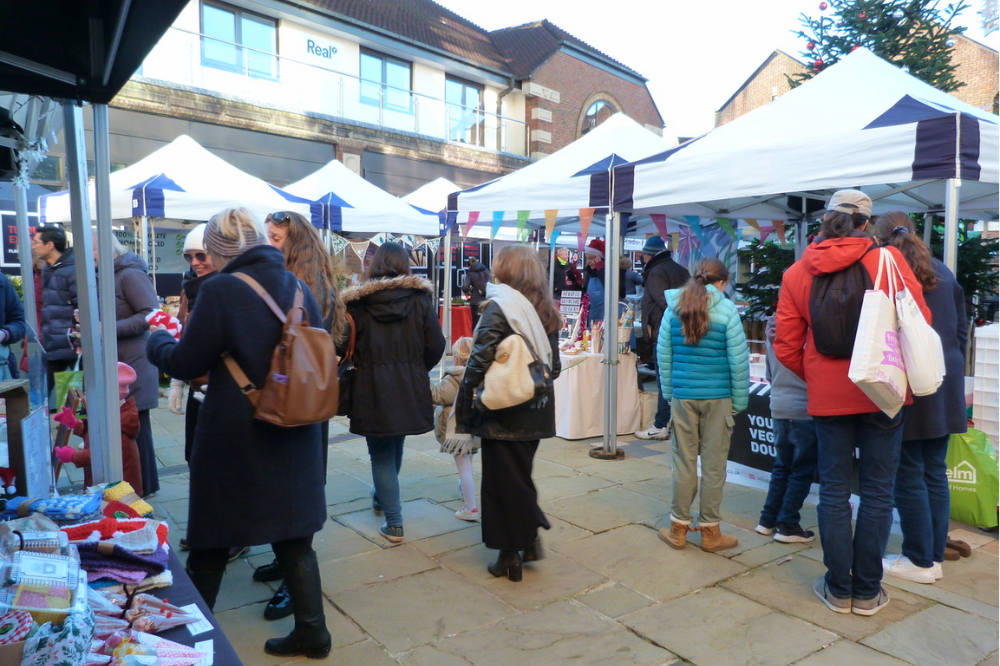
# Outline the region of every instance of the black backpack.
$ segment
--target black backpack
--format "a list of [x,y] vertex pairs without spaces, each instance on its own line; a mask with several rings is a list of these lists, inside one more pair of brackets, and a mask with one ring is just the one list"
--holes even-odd
[[[853,352],[865,292],[873,288],[873,282],[868,271],[860,259],[841,271],[813,277],[810,295],[809,306],[814,343],[817,351],[825,355],[850,358]],[[878,247],[873,243],[865,254]]]

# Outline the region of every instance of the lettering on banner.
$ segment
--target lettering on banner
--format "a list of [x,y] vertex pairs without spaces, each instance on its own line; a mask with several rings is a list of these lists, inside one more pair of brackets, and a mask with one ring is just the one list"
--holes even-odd
[[560,312],[565,315],[575,315],[579,313],[581,305],[582,291],[563,291],[560,300]]
[[336,46],[330,45],[323,46],[311,39],[308,39],[306,49],[307,53],[327,59],[332,59],[335,54],[337,54],[338,50]]
[[757,475],[747,474],[751,480],[756,480],[761,476],[769,475],[776,456],[776,451],[770,407],[770,384],[760,383],[751,384],[747,410],[735,416],[735,425],[731,440],[729,460],[754,470],[758,470],[763,474]]

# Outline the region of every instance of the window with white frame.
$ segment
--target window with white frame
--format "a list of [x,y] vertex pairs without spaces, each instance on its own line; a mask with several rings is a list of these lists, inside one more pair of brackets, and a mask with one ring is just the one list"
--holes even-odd
[[202,65],[234,72],[253,77],[274,79],[278,78],[277,47],[277,22],[272,19],[224,4],[203,0],[201,6],[201,30],[202,34],[201,53]]
[[411,89],[412,82],[411,63],[371,51],[362,51],[360,55],[361,101],[368,104],[379,105],[386,109],[408,113],[412,112],[412,102]]
[[478,85],[452,77],[447,77],[445,84],[445,96],[448,113],[448,136],[449,140],[479,145],[483,145],[483,87]]

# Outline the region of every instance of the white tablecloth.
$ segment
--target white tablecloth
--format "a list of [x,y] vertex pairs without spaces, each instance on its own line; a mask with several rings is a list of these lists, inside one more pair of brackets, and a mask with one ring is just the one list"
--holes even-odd
[[[563,371],[555,383],[556,435],[566,439],[579,439],[603,436],[603,403],[605,392],[605,380],[603,354],[581,353],[576,355],[560,355]],[[633,354],[619,355],[618,376],[617,428],[619,435],[639,431],[641,422],[641,411],[637,378],[636,358]]]

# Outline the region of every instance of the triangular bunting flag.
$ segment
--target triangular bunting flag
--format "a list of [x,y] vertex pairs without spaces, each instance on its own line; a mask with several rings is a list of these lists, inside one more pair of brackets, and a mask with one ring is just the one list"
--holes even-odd
[[579,210],[580,230],[583,239],[580,243],[581,250],[586,241],[593,218],[595,212],[595,208],[582,208]]
[[586,233],[579,232],[577,233],[578,239],[578,249],[579,253],[583,253],[587,237]]
[[703,235],[699,216],[693,216],[689,215],[684,217],[685,219],[700,244],[703,243]]
[[762,230],[760,225],[756,219],[744,219],[747,225],[753,228],[760,234]]
[[495,238],[496,234],[500,228],[502,224],[504,216],[504,211],[493,211],[493,219],[490,238],[492,242]]
[[475,224],[478,220],[480,213],[481,212],[475,211],[469,213],[468,223],[466,227],[465,232],[463,237],[467,237],[468,234],[472,229]]
[[785,224],[783,220],[773,220],[772,223],[774,227],[774,230],[777,235],[782,246],[786,246]]
[[349,243],[348,240],[334,233],[330,234],[331,243],[333,254],[340,254]]
[[677,252],[680,244],[680,232],[672,232],[670,235],[670,248],[672,252]]
[[526,235],[526,224],[531,211],[526,210],[517,211],[517,238],[518,242],[524,242]]
[[546,237],[551,238],[553,235],[558,212],[556,209],[544,210],[545,220],[545,225]]
[[549,236],[549,241],[550,247],[554,247],[557,239],[560,235],[561,232],[558,230],[553,230]]
[[658,233],[661,238],[666,239],[668,235],[666,218],[666,214],[650,214],[650,216]]
[[361,241],[359,242],[350,242],[351,249],[355,252],[359,259],[363,261],[369,246],[372,243],[369,241]]
[[731,218],[720,217],[716,218],[717,222],[722,229],[734,239],[737,239],[737,235],[733,227]]

